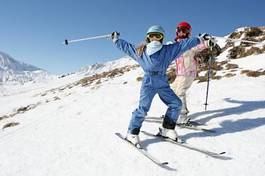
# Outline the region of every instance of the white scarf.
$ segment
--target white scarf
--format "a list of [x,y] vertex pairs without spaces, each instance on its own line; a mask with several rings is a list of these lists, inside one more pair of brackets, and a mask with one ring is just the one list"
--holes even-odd
[[160,50],[162,47],[163,46],[161,42],[157,41],[152,41],[146,45],[146,52],[148,56],[149,54],[149,56]]

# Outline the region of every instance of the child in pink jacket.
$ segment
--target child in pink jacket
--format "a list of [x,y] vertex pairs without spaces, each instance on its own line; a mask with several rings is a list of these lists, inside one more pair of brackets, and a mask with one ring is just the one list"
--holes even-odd
[[[182,102],[182,106],[181,113],[178,119],[177,124],[180,125],[189,125],[190,121],[190,119],[188,116],[189,111],[187,107],[186,94],[187,90],[191,87],[192,83],[196,77],[197,73],[197,70],[198,62],[195,58],[195,54],[203,50],[208,47],[203,43],[202,43],[198,45],[189,50],[184,53],[178,58],[176,60],[176,78],[172,85],[171,86],[174,91],[179,98],[180,98]],[[177,25],[176,33],[176,37],[175,41],[179,41],[183,39],[189,38],[191,35],[191,29],[192,29],[190,24],[186,22],[182,22]]]

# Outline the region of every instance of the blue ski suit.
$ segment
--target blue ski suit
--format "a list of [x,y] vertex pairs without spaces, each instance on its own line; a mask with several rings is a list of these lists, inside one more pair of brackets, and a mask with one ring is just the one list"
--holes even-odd
[[160,50],[149,56],[145,53],[145,50],[141,56],[137,54],[135,46],[125,41],[126,40],[118,39],[115,43],[116,47],[128,55],[136,61],[137,61],[144,71],[144,75],[141,87],[139,105],[137,109],[132,113],[132,117],[128,129],[128,133],[135,134],[139,134],[142,124],[146,115],[150,108],[153,98],[157,92],[162,101],[168,106],[163,123],[163,127],[170,129],[174,129],[176,124],[177,119],[180,113],[182,102],[173,91],[170,87],[166,73],[168,67],[179,55],[197,45],[201,43],[199,38],[190,38],[168,45],[164,45]]

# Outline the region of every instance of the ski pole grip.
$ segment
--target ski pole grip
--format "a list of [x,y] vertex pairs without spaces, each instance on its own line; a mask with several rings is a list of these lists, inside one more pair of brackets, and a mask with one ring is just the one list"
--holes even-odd
[[69,40],[65,39],[65,45],[68,45],[68,41]]

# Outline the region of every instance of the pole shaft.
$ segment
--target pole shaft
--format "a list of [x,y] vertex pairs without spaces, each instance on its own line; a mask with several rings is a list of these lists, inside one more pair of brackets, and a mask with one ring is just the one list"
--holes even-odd
[[210,65],[211,61],[212,58],[210,56],[210,60],[207,62],[209,62],[208,64],[208,68],[207,81],[207,85],[206,94],[205,105],[204,103],[205,107],[205,112],[207,110],[208,100],[209,89],[210,75],[211,69]]
[[[66,40],[68,45],[69,42],[70,43],[78,42],[83,41],[97,39],[106,38],[110,38],[111,36],[111,34],[107,34],[109,35],[104,35],[92,37],[80,38],[80,39]],[[66,42],[65,42],[62,44],[66,44]]]

